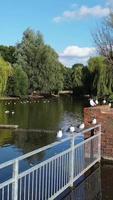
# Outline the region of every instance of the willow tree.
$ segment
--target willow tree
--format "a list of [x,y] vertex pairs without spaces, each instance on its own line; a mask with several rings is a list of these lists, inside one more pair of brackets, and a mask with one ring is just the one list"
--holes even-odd
[[4,95],[6,90],[8,77],[12,76],[13,72],[13,70],[10,63],[6,62],[1,56],[0,58],[0,96],[3,96]]
[[72,80],[73,90],[76,96],[77,95],[82,95],[83,93],[84,82],[83,81],[83,66],[79,65],[81,66],[78,65],[77,67],[73,66],[75,67],[72,67]]
[[103,57],[102,56],[98,57],[90,58],[88,62],[88,68],[90,72],[91,84],[90,83],[91,87],[91,90],[92,94],[99,96],[111,95],[110,94],[112,93],[113,85],[113,78],[112,80],[113,76],[112,69],[107,63],[106,59]]

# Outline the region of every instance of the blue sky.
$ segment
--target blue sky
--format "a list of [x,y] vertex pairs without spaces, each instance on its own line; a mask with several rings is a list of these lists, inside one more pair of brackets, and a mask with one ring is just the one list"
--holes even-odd
[[103,18],[109,14],[109,6],[112,1],[108,0],[17,0],[5,0],[0,2],[0,44],[7,45],[14,45],[21,40],[23,31],[29,27],[35,30],[40,30],[44,37],[46,43],[49,44],[58,52],[60,61],[69,66],[76,62],[81,62],[85,63],[89,57],[95,54],[95,50],[91,34],[95,29],[97,23],[99,24]]

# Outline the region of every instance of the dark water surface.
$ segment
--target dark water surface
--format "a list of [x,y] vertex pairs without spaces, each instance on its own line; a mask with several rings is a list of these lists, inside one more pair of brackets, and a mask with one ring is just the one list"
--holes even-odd
[[[46,132],[39,131],[37,132],[20,130],[16,131],[8,130],[0,130],[0,163],[4,162],[17,157],[33,150],[51,143],[57,141],[56,133],[59,128],[62,128],[64,133],[72,123],[75,127],[76,126],[83,121],[83,108],[85,104],[86,106],[87,101],[81,100],[77,100],[69,96],[66,97],[43,100],[39,100],[36,102],[28,102],[24,101],[20,102],[13,102],[9,101],[5,102],[0,102],[0,124],[18,124],[20,129],[45,129]],[[98,170],[90,176],[90,178],[85,182],[78,186],[76,190],[67,197],[67,199],[84,200],[95,200],[99,199],[104,200],[113,200],[113,165],[109,166],[103,165],[105,166],[100,166]],[[53,149],[53,152],[49,151],[40,153],[38,157],[38,161],[41,161],[48,157],[59,149]],[[22,168],[24,169],[37,160],[35,157],[34,158],[27,160],[22,163]],[[4,177],[3,176],[4,174],[0,174],[0,178],[3,182]],[[6,175],[5,171],[5,176],[10,176],[9,170]],[[10,113],[8,114],[4,112],[9,109]],[[63,146],[59,148],[67,148]],[[14,111],[14,114],[10,112]],[[48,132],[47,130],[53,130]],[[94,186],[96,189],[94,190]]]
[[[84,102],[79,100],[79,101],[76,100],[71,97],[64,97],[66,98],[54,99],[40,100],[36,102],[9,102],[0,102],[0,124],[15,124],[19,125],[19,128],[28,129],[39,129],[52,130],[52,132],[36,132],[24,131],[0,130],[0,163],[11,159],[31,151],[38,148],[46,145],[56,141],[56,133],[59,128],[62,128],[64,132],[66,131],[71,124],[75,125],[75,126],[80,123],[83,119],[83,110]],[[7,109],[11,112],[8,114],[4,113]],[[12,111],[16,112],[12,115]]]

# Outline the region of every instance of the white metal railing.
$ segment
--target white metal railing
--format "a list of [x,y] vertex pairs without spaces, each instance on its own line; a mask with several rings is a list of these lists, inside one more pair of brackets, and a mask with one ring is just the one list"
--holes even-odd
[[[46,146],[19,157],[13,160],[4,163],[0,165],[0,173],[4,172],[4,170],[8,170],[9,167],[11,172],[11,176],[4,181],[0,183],[0,200],[43,200],[54,199],[66,189],[70,186],[73,186],[74,181],[75,181],[89,169],[97,162],[100,161],[101,157],[100,148],[101,150],[101,128],[100,124],[85,130],[80,133],[70,135],[68,138],[62,140]],[[58,145],[62,145],[66,143],[68,144],[66,149],[53,156],[53,155],[47,159],[33,166],[26,170],[20,171],[21,161],[27,160],[31,157],[36,155],[43,151],[46,151],[55,147]],[[94,135],[85,140],[82,141],[76,144],[76,140],[82,133],[82,137],[86,133],[94,130]]]

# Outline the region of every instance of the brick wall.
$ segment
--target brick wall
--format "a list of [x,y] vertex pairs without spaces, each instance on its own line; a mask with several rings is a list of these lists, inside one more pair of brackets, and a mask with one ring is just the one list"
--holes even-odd
[[101,105],[103,106],[91,107],[84,108],[84,122],[86,126],[87,127],[91,126],[91,122],[94,116],[97,120],[97,123],[101,123],[102,128],[102,132],[101,149],[101,153],[103,158],[109,160],[113,160],[113,109],[111,108],[107,105]]

